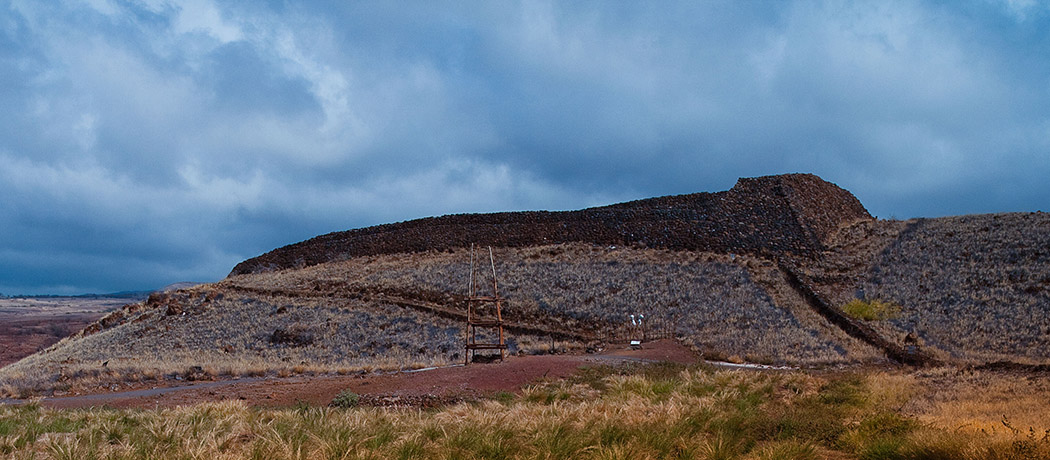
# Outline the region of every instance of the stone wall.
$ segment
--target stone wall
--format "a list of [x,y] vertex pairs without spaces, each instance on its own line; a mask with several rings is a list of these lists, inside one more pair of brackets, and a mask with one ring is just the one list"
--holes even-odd
[[467,247],[471,244],[514,247],[572,242],[617,245],[640,244],[648,247],[762,254],[789,253],[800,256],[811,256],[823,248],[823,241],[841,225],[872,217],[852,194],[811,174],[790,174],[740,179],[732,189],[722,192],[659,197],[575,211],[554,212],[540,211],[447,215],[327,234],[277,249],[238,264],[231,275],[300,267],[361,256]]

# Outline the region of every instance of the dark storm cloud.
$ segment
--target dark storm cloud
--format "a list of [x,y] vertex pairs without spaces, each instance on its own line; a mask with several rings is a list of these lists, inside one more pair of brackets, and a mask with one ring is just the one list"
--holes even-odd
[[0,292],[77,292],[151,288],[182,280],[216,280],[242,259],[319,233],[450,212],[574,208],[657,195],[731,188],[737,177],[801,171],[815,173],[854,192],[875,215],[902,217],[1045,209],[1050,169],[1050,9],[1038,2],[977,0],[970,2],[690,2],[653,4],[564,2],[417,4],[340,2],[220,4],[211,0],[88,1],[80,2],[0,2],[0,247]]

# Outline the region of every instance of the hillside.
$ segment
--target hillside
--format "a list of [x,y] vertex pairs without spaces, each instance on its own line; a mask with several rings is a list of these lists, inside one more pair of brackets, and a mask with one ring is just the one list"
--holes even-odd
[[[30,390],[64,391],[112,382],[329,372],[347,373],[446,364],[463,360],[464,304],[471,242],[494,246],[511,354],[583,351],[625,341],[624,327],[631,313],[647,316],[650,337],[672,337],[711,358],[816,367],[885,363],[984,365],[998,360],[1031,365],[1050,364],[1043,350],[1050,349],[1050,218],[1041,212],[898,221],[875,221],[849,192],[809,174],[742,179],[730,191],[657,198],[571,212],[534,212],[444,216],[324,235],[241,262],[224,281],[151,296],[146,302],[130,305],[46,350],[0,370],[0,387],[11,395]],[[845,314],[839,307],[853,298],[885,301],[900,308],[885,320],[863,320]]]
[[913,220],[906,223],[900,233],[874,260],[864,279],[856,287],[860,296],[889,299],[903,307],[899,317],[889,319],[882,324],[886,335],[902,337],[910,333],[922,340],[928,348],[941,351],[945,360],[977,363],[1002,360],[1046,364],[1050,347],[1050,213],[1010,213]]

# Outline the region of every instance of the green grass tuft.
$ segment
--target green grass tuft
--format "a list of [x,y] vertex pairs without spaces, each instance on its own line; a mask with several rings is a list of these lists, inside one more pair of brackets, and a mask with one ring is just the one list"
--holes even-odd
[[360,396],[356,393],[347,389],[341,392],[334,398],[330,404],[331,407],[348,408],[356,407],[360,401]]
[[868,321],[893,319],[899,316],[901,312],[901,307],[893,303],[880,300],[866,300],[854,299],[842,306],[842,311],[847,315],[853,318]]

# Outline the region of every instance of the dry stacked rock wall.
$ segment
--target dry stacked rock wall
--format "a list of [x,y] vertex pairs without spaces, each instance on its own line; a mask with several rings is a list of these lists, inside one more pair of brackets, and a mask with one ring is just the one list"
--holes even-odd
[[431,250],[442,250],[474,244],[511,247],[574,242],[617,245],[640,244],[650,247],[764,254],[788,253],[807,256],[823,249],[823,242],[839,225],[872,217],[852,194],[811,174],[790,174],[740,179],[731,190],[715,193],[701,193],[653,198],[575,211],[553,212],[540,211],[453,215],[415,220],[327,234],[281,248],[238,264],[230,274],[234,275],[308,266],[330,261],[370,255]]

